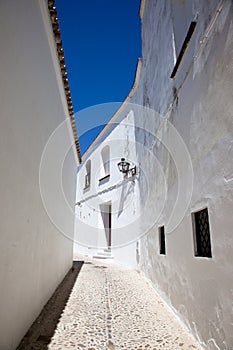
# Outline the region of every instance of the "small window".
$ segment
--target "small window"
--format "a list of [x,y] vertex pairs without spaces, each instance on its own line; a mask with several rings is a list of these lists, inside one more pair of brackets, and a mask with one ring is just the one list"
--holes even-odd
[[192,21],[190,25],[187,33],[182,46],[181,48],[178,56],[174,67],[172,72],[170,78],[174,78],[177,72],[183,58],[189,44],[192,36],[196,27],[197,22],[196,21]]
[[160,250],[160,254],[165,255],[166,255],[166,249],[165,234],[164,226],[160,226],[162,227],[159,227],[159,242]]
[[104,176],[109,175],[110,171],[110,148],[108,145],[104,147],[101,152],[102,161],[102,165],[103,173]]
[[110,176],[110,148],[108,145],[104,147],[101,152],[101,161],[100,176],[99,183],[102,184],[109,180]]
[[86,169],[85,180],[84,189],[90,188],[91,180],[91,160],[88,160],[86,164]]
[[194,235],[194,242],[195,256],[212,258],[211,244],[211,241],[209,224],[208,209],[206,208],[192,214],[193,223]]

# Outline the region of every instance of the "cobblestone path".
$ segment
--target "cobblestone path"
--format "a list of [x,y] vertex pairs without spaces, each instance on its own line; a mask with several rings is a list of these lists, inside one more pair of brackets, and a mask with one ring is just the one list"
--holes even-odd
[[28,350],[33,349],[46,350],[68,350],[72,349],[101,350],[134,350],[138,349],[153,350],[200,350],[201,348],[183,326],[179,322],[151,287],[136,271],[114,265],[92,260],[86,260],[82,266],[77,262],[74,270],[68,274],[27,334],[17,350]]

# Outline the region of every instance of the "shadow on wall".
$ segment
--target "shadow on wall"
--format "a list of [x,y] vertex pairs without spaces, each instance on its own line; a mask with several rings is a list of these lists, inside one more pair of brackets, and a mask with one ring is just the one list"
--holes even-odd
[[53,336],[56,329],[58,323],[65,307],[68,301],[72,290],[84,262],[82,261],[73,261],[73,267],[69,271],[50,299],[44,307],[40,314],[26,334],[19,345],[16,350],[24,350],[37,348],[41,350],[47,350],[50,342]]
[[133,192],[134,188],[134,183],[132,180],[127,190],[128,183],[123,183],[122,188],[121,195],[119,203],[118,216],[117,214],[118,219],[122,213],[124,209],[124,204],[128,196]]

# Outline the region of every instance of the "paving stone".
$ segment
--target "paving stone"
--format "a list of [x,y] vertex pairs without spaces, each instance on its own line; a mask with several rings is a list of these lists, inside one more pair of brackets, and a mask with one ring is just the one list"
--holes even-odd
[[138,272],[120,266],[86,258],[79,273],[80,267],[73,270],[63,282],[30,329],[17,350],[54,350],[63,349],[110,350],[174,350],[178,349],[187,350],[198,350],[202,349],[187,330],[177,319],[152,288]]

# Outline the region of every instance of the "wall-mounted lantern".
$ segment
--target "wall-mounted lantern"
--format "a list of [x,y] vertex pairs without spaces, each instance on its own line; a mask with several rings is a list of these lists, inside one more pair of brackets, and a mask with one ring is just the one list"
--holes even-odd
[[130,169],[130,163],[125,160],[125,158],[121,158],[121,161],[117,164],[120,172],[121,172],[126,175],[124,176],[128,178],[135,176],[136,174],[136,166],[134,166],[134,167]]

